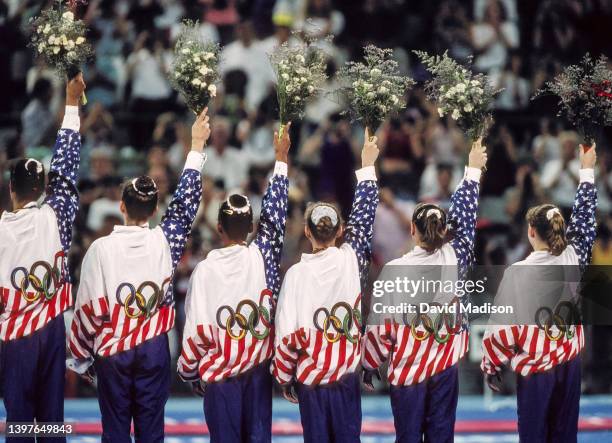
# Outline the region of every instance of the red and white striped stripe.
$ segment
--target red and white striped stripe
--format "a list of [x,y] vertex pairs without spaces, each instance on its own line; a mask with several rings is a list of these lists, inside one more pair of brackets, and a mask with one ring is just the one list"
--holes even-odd
[[[71,307],[73,302],[72,295],[72,285],[65,282],[52,299],[48,300],[42,295],[38,300],[29,302],[23,297],[21,291],[10,288],[0,287],[0,305],[2,308],[0,316],[0,341],[6,341],[13,340],[28,336],[47,325],[51,320],[60,315],[70,307]],[[35,292],[28,292],[28,298],[32,298]]]
[[420,383],[454,365],[467,353],[469,343],[468,332],[464,330],[458,334],[454,334],[446,343],[438,343],[432,335],[423,340],[418,340],[412,335],[410,327],[396,323],[388,322],[384,325],[368,326],[364,339],[362,357],[362,364],[367,369],[377,369],[384,361],[389,360],[388,379],[390,384],[398,386],[406,386]]
[[484,354],[480,369],[489,374],[493,374],[501,370],[502,366],[509,364],[511,369],[518,374],[525,376],[532,373],[543,372],[572,359],[578,355],[584,346],[584,331],[582,325],[576,325],[575,334],[570,340],[563,336],[558,340],[554,341],[546,336],[545,331],[534,325],[512,325],[514,326],[498,327],[487,331],[483,339],[483,348]]
[[307,385],[323,385],[335,382],[347,374],[355,372],[359,363],[361,350],[361,335],[357,333],[357,343],[351,343],[344,334],[336,342],[329,342],[321,331],[308,328],[301,329],[283,338],[277,347],[272,370],[275,377],[281,384],[287,384],[295,378],[299,383]]
[[174,306],[164,306],[159,309],[149,318],[144,317],[130,318],[126,315],[123,306],[113,303],[110,307],[106,297],[102,297],[83,305],[75,311],[69,342],[69,346],[73,356],[80,359],[90,357],[92,348],[95,355],[106,357],[131,349],[146,341],[169,331],[174,326],[175,316]]
[[182,352],[178,362],[178,372],[186,380],[195,380],[200,379],[205,382],[216,382],[239,375],[268,360],[272,357],[274,349],[273,345],[274,339],[273,332],[264,339],[259,340],[248,333],[240,339],[234,339],[225,330],[212,325],[197,325],[197,335],[184,338]]

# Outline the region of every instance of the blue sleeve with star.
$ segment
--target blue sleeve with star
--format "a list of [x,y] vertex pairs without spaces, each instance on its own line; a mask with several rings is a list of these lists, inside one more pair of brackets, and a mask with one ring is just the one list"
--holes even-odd
[[359,267],[361,281],[364,283],[367,275],[369,262],[371,257],[371,246],[373,234],[373,227],[375,215],[379,200],[379,194],[376,180],[363,180],[358,183],[356,189],[352,208],[346,228],[344,237],[346,242],[352,247],[356,254]]
[[573,246],[579,258],[580,266],[586,266],[590,261],[591,253],[596,235],[596,222],[595,213],[597,205],[597,193],[595,185],[589,182],[581,182],[578,187],[570,220],[566,235],[570,244]]
[[447,222],[453,238],[451,244],[457,257],[460,277],[464,276],[474,259],[474,252],[475,232],[478,206],[479,182],[465,178],[454,192],[451,198],[451,205],[448,212],[448,218]]
[[288,198],[288,179],[286,175],[278,174],[274,174],[271,179],[265,195],[263,199],[258,231],[254,242],[261,252],[265,266],[267,287],[277,296],[280,289],[280,263],[284,237],[287,214]]
[[56,216],[63,250],[67,254],[71,246],[72,234],[72,227],[78,210],[79,198],[76,184],[80,159],[81,137],[78,131],[63,128],[59,130],[53,152],[49,174],[49,178],[44,203],[52,208]]
[[160,226],[170,246],[173,270],[176,267],[181,258],[195,218],[201,200],[202,192],[202,188],[201,173],[196,169],[186,168],[181,175],[178,186],[168,207],[160,223]]

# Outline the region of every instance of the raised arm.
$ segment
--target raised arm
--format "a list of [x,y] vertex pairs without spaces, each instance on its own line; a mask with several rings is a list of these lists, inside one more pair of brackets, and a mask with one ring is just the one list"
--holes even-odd
[[276,162],[273,174],[263,199],[258,231],[254,242],[260,250],[265,264],[267,287],[277,296],[280,289],[280,262],[286,224],[288,200],[288,180],[287,176],[288,154],[290,146],[290,138],[289,131],[291,123],[289,123],[285,129],[281,138],[274,132],[274,145],[276,156]]
[[72,228],[78,209],[78,193],[76,184],[80,160],[81,138],[80,134],[79,101],[85,89],[85,84],[82,74],[78,74],[75,78],[69,81],[66,87],[66,108],[62,126],[58,133],[53,153],[44,203],[50,206],[56,214],[62,246],[66,255],[70,248],[72,237]]
[[597,205],[597,191],[594,182],[594,169],[596,162],[596,147],[595,144],[585,152],[585,147],[581,145],[580,150],[581,168],[579,173],[580,179],[570,220],[567,231],[567,237],[570,243],[574,248],[579,258],[580,266],[586,266],[590,261],[591,252],[596,234],[596,225],[595,212]]
[[358,181],[352,208],[346,228],[344,239],[355,251],[358,261],[362,283],[367,274],[368,265],[371,257],[371,243],[373,235],[373,227],[379,196],[375,167],[379,152],[376,136],[371,137],[366,127],[365,134],[365,140],[361,155],[362,159],[362,168],[356,171]]
[[468,166],[463,179],[451,197],[451,204],[448,214],[447,222],[453,234],[452,246],[456,254],[461,276],[472,262],[474,245],[476,221],[478,206],[479,183],[481,171],[486,165],[487,160],[486,147],[482,146],[480,138],[472,146],[469,156]]
[[192,149],[189,153],[175,193],[161,221],[160,226],[166,237],[170,246],[173,269],[177,265],[182,255],[201,200],[202,190],[201,170],[206,159],[204,148],[210,134],[209,118],[207,114],[207,107],[197,118],[192,127]]

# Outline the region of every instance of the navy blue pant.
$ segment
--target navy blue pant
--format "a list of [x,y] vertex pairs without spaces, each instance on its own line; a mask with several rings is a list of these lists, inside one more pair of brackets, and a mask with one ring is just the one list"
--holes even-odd
[[[66,359],[66,341],[63,315],[59,315],[41,329],[26,337],[2,343],[0,354],[0,377],[8,422],[64,422],[64,395]],[[7,443],[15,442],[19,443],[34,442],[34,438],[6,438]],[[51,442],[65,442],[66,438],[39,438],[38,441]]]
[[135,442],[164,442],[164,408],[169,395],[170,381],[170,357],[167,334],[162,334],[131,349],[105,358],[96,358],[95,365],[99,402],[101,412],[103,429],[102,442],[115,443],[131,443],[130,431],[132,419],[134,423]]
[[521,443],[544,443],[548,442],[561,443],[575,443],[577,439],[581,375],[581,367],[580,356],[559,365],[547,371],[526,376],[517,376],[518,429]]
[[458,397],[458,367],[454,365],[422,382],[415,385],[397,387],[392,385],[390,395],[396,433],[396,442],[401,443],[423,442],[450,443],[454,442],[454,430]]
[[272,376],[269,372],[269,361],[259,365],[245,373],[219,382],[206,384],[204,395],[204,413],[212,443],[263,442],[271,442],[272,410]]
[[360,385],[359,376],[354,373],[345,376],[337,382],[328,385],[316,386],[297,385],[297,392],[300,412],[305,442],[325,443],[330,442],[360,442],[361,423],[362,419]]

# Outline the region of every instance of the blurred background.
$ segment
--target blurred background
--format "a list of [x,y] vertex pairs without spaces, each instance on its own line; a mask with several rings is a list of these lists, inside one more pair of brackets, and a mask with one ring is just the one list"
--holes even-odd
[[[96,238],[109,234],[114,225],[122,222],[119,210],[120,185],[125,177],[146,173],[157,182],[160,192],[159,220],[172,194],[190,146],[190,129],[193,118],[166,81],[174,42],[184,17],[200,21],[201,34],[222,45],[222,83],[212,108],[212,135],[207,148],[208,160],[204,168],[204,195],[192,236],[176,276],[177,323],[171,337],[173,356],[178,356],[185,294],[191,270],[220,242],[215,228],[218,205],[230,191],[248,194],[257,213],[274,161],[271,132],[278,127],[273,73],[267,57],[280,43],[309,34],[321,37],[332,33],[333,42],[320,41],[329,55],[327,71],[330,76],[347,60],[359,58],[365,43],[392,48],[403,72],[420,81],[427,76],[411,52],[414,48],[439,53],[444,51],[464,62],[472,56],[475,70],[488,74],[502,91],[495,104],[495,124],[486,141],[490,160],[482,183],[477,235],[477,259],[480,264],[501,265],[523,259],[529,252],[524,217],[527,207],[546,201],[555,202],[568,216],[578,181],[577,134],[556,117],[556,99],[547,97],[531,102],[533,93],[569,63],[577,62],[585,53],[612,55],[609,26],[612,21],[612,1],[606,0],[89,0],[88,5],[78,4],[78,13],[88,24],[97,55],[85,69],[89,104],[82,109],[83,148],[79,182],[81,201],[70,259],[74,280],[78,285],[80,264],[85,251]],[[379,131],[381,203],[376,216],[371,276],[375,277],[383,264],[411,249],[409,222],[416,201],[430,201],[448,208],[450,195],[462,176],[469,146],[451,119],[441,119],[418,86],[409,93],[407,110],[385,122]],[[53,1],[0,0],[0,211],[10,209],[7,161],[18,156],[33,156],[49,163],[54,138],[63,114],[64,83],[52,71],[35,60],[26,45],[28,20]],[[284,271],[308,249],[303,237],[303,213],[307,202],[317,200],[336,201],[348,216],[355,183],[354,170],[360,167],[359,155],[364,129],[342,115],[343,102],[331,92],[310,101],[303,121],[293,123],[290,173],[290,208],[283,254]],[[598,234],[593,255],[594,264],[612,264],[611,219],[612,163],[608,132],[598,142]],[[612,330],[590,326],[584,356],[584,394],[612,393]],[[478,336],[461,367],[461,393],[483,395]],[[69,374],[67,397],[93,397],[96,391]],[[189,390],[174,376],[173,396],[189,396]],[[513,392],[511,376],[507,378],[506,395]],[[329,92],[336,87],[333,78],[324,85]]]

